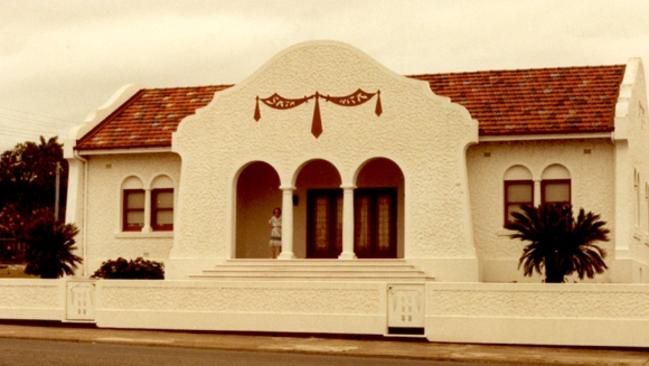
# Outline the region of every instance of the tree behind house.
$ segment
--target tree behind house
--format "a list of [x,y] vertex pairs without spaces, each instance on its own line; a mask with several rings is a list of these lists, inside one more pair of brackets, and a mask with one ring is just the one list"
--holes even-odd
[[62,169],[60,173],[61,182],[60,193],[60,207],[61,217],[64,217],[68,165],[63,156],[62,145],[57,141],[57,137],[46,139],[41,136],[38,143],[29,141],[17,144],[12,150],[5,151],[0,157],[0,211],[8,204],[14,204],[19,212],[25,216],[29,216],[32,211],[41,208],[54,208],[55,182],[57,163],[61,165]]

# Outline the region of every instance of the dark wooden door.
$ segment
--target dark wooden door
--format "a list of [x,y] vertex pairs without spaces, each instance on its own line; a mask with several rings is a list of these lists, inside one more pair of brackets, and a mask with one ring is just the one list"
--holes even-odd
[[355,254],[360,258],[396,258],[397,252],[397,188],[366,188],[364,189],[356,189],[354,193],[355,209],[355,226],[354,230],[355,240],[354,246]]
[[342,250],[342,190],[338,189],[315,189],[307,191],[307,258],[337,258],[340,254]]

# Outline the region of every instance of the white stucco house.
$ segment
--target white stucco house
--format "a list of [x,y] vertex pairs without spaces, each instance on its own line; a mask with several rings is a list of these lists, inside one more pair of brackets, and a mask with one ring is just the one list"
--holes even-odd
[[[79,240],[87,274],[108,258],[142,256],[166,262],[170,278],[183,278],[232,259],[269,258],[267,222],[275,206],[283,208],[283,246],[281,260],[328,258],[344,261],[371,258],[394,259],[411,264],[439,281],[485,281],[506,282],[523,280],[516,267],[523,243],[509,239],[503,227],[509,211],[524,203],[564,200],[601,214],[612,232],[608,260],[612,270],[597,279],[606,282],[648,282],[649,258],[649,139],[642,67],[636,58],[623,65],[398,76],[359,51],[338,43],[318,42],[296,45],[273,58],[249,78],[236,85],[151,89],[123,88],[66,142],[66,156],[71,166],[67,221],[77,223],[82,228]],[[314,106],[318,102],[321,134],[312,134]],[[348,101],[334,101],[326,96],[349,96]],[[271,105],[293,100],[295,107]]]
[[[353,47],[336,42],[320,41],[295,45],[276,55],[250,76],[235,85],[142,89],[129,85],[121,89],[71,134],[64,147],[70,168],[66,221],[79,225],[78,247],[84,259],[82,275],[89,276],[107,259],[144,257],[165,262],[167,279],[156,286],[147,281],[117,286],[103,284],[98,325],[204,329],[386,333],[388,329],[407,329],[412,321],[431,339],[482,340],[439,333],[448,314],[465,311],[470,301],[450,299],[447,286],[460,282],[483,283],[540,282],[540,278],[524,278],[516,266],[524,243],[510,239],[503,226],[511,211],[523,205],[565,201],[601,214],[611,232],[607,260],[610,270],[593,281],[611,283],[649,283],[649,129],[643,68],[638,58],[624,65],[568,67],[403,76],[393,72]],[[270,259],[268,221],[275,206],[282,209],[282,252],[277,260]],[[422,308],[412,319],[390,312],[391,303],[409,301]],[[507,296],[497,296],[475,301],[497,313],[512,303],[499,304]],[[598,296],[599,292],[585,293],[581,287],[575,296]],[[390,291],[416,295],[397,299]],[[170,322],[169,314],[184,313]],[[156,293],[164,287],[165,301]]]

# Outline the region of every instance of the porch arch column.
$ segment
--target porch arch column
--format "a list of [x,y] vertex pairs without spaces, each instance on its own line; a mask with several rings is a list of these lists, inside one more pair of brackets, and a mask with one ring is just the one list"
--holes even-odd
[[293,244],[293,194],[295,190],[295,186],[282,186],[278,188],[282,191],[282,222],[281,233],[282,237],[281,242],[281,252],[277,259],[295,259]]
[[342,251],[338,258],[341,259],[351,260],[357,258],[354,252],[354,189],[357,187],[353,185],[342,185],[343,193],[343,215],[342,219],[343,223],[342,242]]

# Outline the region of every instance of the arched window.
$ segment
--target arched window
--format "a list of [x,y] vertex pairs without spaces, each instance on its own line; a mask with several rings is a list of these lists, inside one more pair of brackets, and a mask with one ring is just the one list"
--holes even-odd
[[534,184],[531,172],[525,167],[521,165],[511,166],[505,173],[504,178],[504,223],[507,224],[512,218],[512,212],[520,212],[523,206],[534,206]]
[[547,167],[542,173],[541,190],[541,203],[571,204],[571,181],[569,171],[563,166],[558,164],[554,164]]
[[168,231],[173,230],[174,195],[173,182],[169,177],[162,175],[157,177],[152,181],[151,190],[151,217],[150,215],[151,229],[154,231]]
[[141,231],[144,226],[145,216],[145,193],[142,182],[139,178],[132,176],[124,180],[121,187],[122,193],[122,231]]

